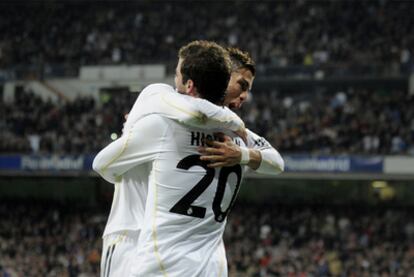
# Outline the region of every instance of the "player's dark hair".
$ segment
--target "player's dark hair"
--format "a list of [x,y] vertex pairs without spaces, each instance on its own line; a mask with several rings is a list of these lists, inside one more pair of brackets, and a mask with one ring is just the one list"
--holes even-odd
[[232,70],[235,71],[240,69],[243,68],[248,70],[251,71],[252,75],[255,76],[256,71],[256,67],[255,63],[248,52],[243,51],[237,48],[231,47],[227,47],[226,49],[229,53],[230,58],[232,63]]
[[184,84],[191,79],[194,83],[201,98],[203,98],[215,104],[222,104],[231,74],[231,62],[228,53],[224,48],[213,42],[207,41],[194,41],[180,48],[178,56],[182,60],[181,69],[182,79]]

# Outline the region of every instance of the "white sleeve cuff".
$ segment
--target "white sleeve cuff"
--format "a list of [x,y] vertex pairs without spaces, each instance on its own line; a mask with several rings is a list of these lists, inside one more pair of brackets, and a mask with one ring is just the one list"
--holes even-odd
[[241,153],[241,159],[240,164],[243,165],[247,165],[249,163],[250,159],[250,153],[248,148],[244,147],[240,147]]

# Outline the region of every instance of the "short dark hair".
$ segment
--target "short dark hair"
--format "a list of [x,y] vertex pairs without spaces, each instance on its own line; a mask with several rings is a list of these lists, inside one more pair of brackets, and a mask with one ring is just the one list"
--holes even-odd
[[223,102],[225,94],[231,74],[231,62],[228,52],[221,46],[214,42],[201,40],[191,42],[180,49],[178,55],[182,62],[180,70],[183,78],[183,85],[190,79],[194,82],[194,86],[196,87],[200,97],[216,104],[220,104]]
[[232,70],[235,71],[240,69],[243,68],[248,70],[251,71],[252,75],[255,76],[256,71],[256,67],[255,63],[248,52],[242,51],[241,49],[233,47],[227,47],[226,50],[228,51],[232,64]]

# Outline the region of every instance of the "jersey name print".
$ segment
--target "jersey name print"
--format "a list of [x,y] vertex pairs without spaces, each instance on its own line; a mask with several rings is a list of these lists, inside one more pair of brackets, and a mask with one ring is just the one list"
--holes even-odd
[[[212,140],[216,141],[220,141],[220,137],[215,133],[211,134],[198,131],[191,131],[191,143],[189,143],[193,146],[206,146],[206,141]],[[237,137],[233,138],[233,140],[236,144],[240,146],[241,144],[241,139]]]

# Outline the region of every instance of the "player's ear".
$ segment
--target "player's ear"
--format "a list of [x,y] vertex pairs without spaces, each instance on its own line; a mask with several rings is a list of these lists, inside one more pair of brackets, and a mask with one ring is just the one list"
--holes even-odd
[[188,79],[185,84],[186,92],[189,93],[191,92],[194,87],[194,82],[190,79]]
[[185,85],[186,89],[186,93],[191,96],[195,97],[199,97],[199,95],[197,91],[197,89],[194,85],[194,82],[190,79],[188,80],[187,81]]

